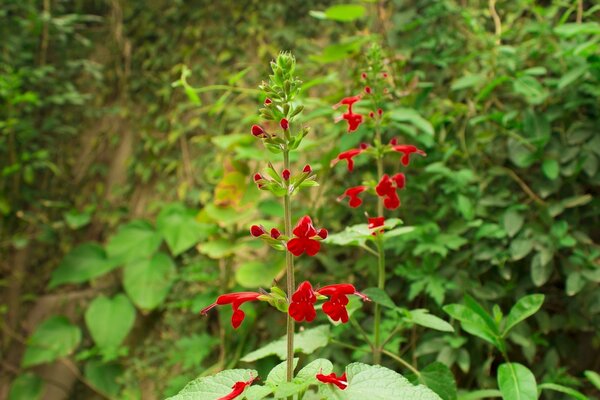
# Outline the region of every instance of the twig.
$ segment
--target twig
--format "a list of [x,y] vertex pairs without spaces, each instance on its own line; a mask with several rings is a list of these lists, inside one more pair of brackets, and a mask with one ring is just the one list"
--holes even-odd
[[576,21],[579,25],[580,24],[582,23],[583,15],[583,0],[577,0],[577,8]]
[[382,353],[388,356],[398,362],[404,366],[416,375],[420,377],[420,372],[414,367],[409,363],[400,357],[391,352],[387,350],[383,349]]
[[352,318],[349,319],[349,320],[352,325],[359,331],[371,348],[373,348],[373,345],[368,335],[367,334],[357,321]]
[[512,178],[516,181],[525,193],[535,202],[539,205],[544,206],[548,205],[544,201],[526,184],[524,180],[519,177],[514,171],[506,167],[499,167],[504,171]]
[[502,29],[501,20],[497,12],[495,7],[496,3],[496,0],[489,0],[488,4],[489,6],[489,10],[493,20],[495,28],[495,34],[497,37],[496,42],[497,46],[501,44],[501,39]]

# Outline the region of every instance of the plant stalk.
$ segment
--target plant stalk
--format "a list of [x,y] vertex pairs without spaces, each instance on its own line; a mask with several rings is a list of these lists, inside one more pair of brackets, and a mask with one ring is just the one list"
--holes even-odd
[[[294,321],[288,312],[287,317],[287,363],[287,381],[291,382],[294,371]],[[291,304],[291,297],[295,287],[294,268],[294,260],[292,254],[288,251],[286,251],[286,279],[287,287],[288,303]],[[290,238],[292,233],[291,222],[291,206],[289,188],[288,191],[284,197],[284,213],[285,235]],[[287,149],[283,152],[284,158],[284,169],[289,169],[289,150]]]
[[[382,348],[380,326],[382,310],[380,304],[375,304],[375,311],[373,333],[374,331],[373,356],[373,360],[374,364],[380,364]],[[377,241],[378,263],[378,289],[385,290],[385,253],[381,234],[377,234]],[[383,176],[383,154],[378,154],[377,161],[377,172],[379,177]],[[378,196],[377,215],[379,217],[383,216],[384,208],[383,199]],[[382,145],[379,127],[377,124],[376,131],[376,144],[380,149]]]

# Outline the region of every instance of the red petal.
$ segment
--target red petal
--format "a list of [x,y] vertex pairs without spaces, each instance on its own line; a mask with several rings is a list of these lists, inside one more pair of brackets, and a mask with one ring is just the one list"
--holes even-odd
[[307,255],[312,256],[316,255],[319,251],[321,246],[320,242],[315,240],[309,239],[307,239],[306,247],[305,250],[307,254]]
[[304,252],[305,248],[303,239],[299,238],[292,238],[292,239],[288,241],[287,246],[288,251],[289,251],[295,256],[299,256]]

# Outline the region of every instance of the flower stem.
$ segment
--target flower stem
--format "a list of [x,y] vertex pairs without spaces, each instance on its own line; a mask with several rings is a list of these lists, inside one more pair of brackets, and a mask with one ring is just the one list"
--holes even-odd
[[[288,312],[287,317],[287,381],[291,382],[294,371],[294,321]],[[286,278],[287,286],[288,302],[291,303],[291,297],[295,287],[294,270],[294,260],[292,254],[288,251],[286,251]],[[290,196],[289,189],[284,197],[284,213],[285,235],[290,238],[292,233],[291,224],[291,213]],[[287,149],[283,151],[284,159],[284,169],[289,169],[289,150]]]
[[[373,362],[380,365],[382,348],[380,330],[381,314],[382,310],[380,304],[375,304],[375,311],[373,333],[374,331],[373,356]],[[377,238],[378,266],[378,289],[385,290],[385,253],[383,244],[382,235],[378,233]],[[380,179],[383,175],[383,154],[379,153],[377,157],[377,172]],[[383,198],[378,196],[377,215],[379,217],[383,216],[384,207]],[[379,124],[376,124],[376,146],[380,148],[382,145]]]

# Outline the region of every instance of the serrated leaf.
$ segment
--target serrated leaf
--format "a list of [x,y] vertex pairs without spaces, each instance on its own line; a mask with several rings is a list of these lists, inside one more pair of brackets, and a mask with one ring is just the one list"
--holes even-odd
[[53,271],[49,285],[50,289],[60,285],[68,283],[82,283],[105,274],[117,267],[118,263],[108,258],[106,253],[102,247],[96,243],[85,243],[76,247],[66,255],[59,265],[57,269]]
[[152,226],[148,221],[138,220],[129,223],[120,227],[116,233],[109,240],[106,248],[107,256],[120,264],[143,258],[147,258],[154,254],[159,247],[162,241],[162,237]]
[[186,385],[178,394],[167,399],[168,400],[217,400],[222,397],[224,397],[232,392],[232,387],[236,382],[247,381],[257,377],[257,371],[249,369],[233,369],[220,372],[215,375],[196,379]]
[[532,294],[534,295],[529,295],[522,298],[512,307],[505,321],[505,326],[502,335],[505,336],[516,325],[537,312],[543,304],[545,296],[541,294]]
[[118,294],[111,299],[103,295],[96,297],[88,307],[85,313],[85,318],[86,324],[94,341],[99,348],[104,351],[114,351],[119,347],[130,331],[134,324],[136,315],[134,307],[126,296],[122,294]]
[[518,363],[504,363],[499,366],[497,378],[499,388],[502,394],[503,400],[537,400],[538,396],[536,380],[532,372],[524,366]]
[[22,367],[28,367],[54,361],[72,353],[79,344],[81,340],[81,333],[80,329],[69,321],[66,317],[60,316],[54,316],[49,318],[39,325],[28,341],[26,350],[22,360]]
[[[306,354],[310,354],[319,348],[324,347],[329,343],[330,335],[330,325],[321,325],[298,333],[294,336],[294,353],[300,352]],[[245,355],[240,361],[251,362],[271,355],[275,355],[283,360],[287,357],[287,345],[286,336],[266,345],[259,349]]]
[[165,299],[169,292],[175,277],[176,272],[174,262],[167,254],[159,252],[154,255],[151,259],[140,260],[127,265],[124,269],[123,278],[123,283],[125,290],[136,306],[144,310],[151,310],[159,306]]

